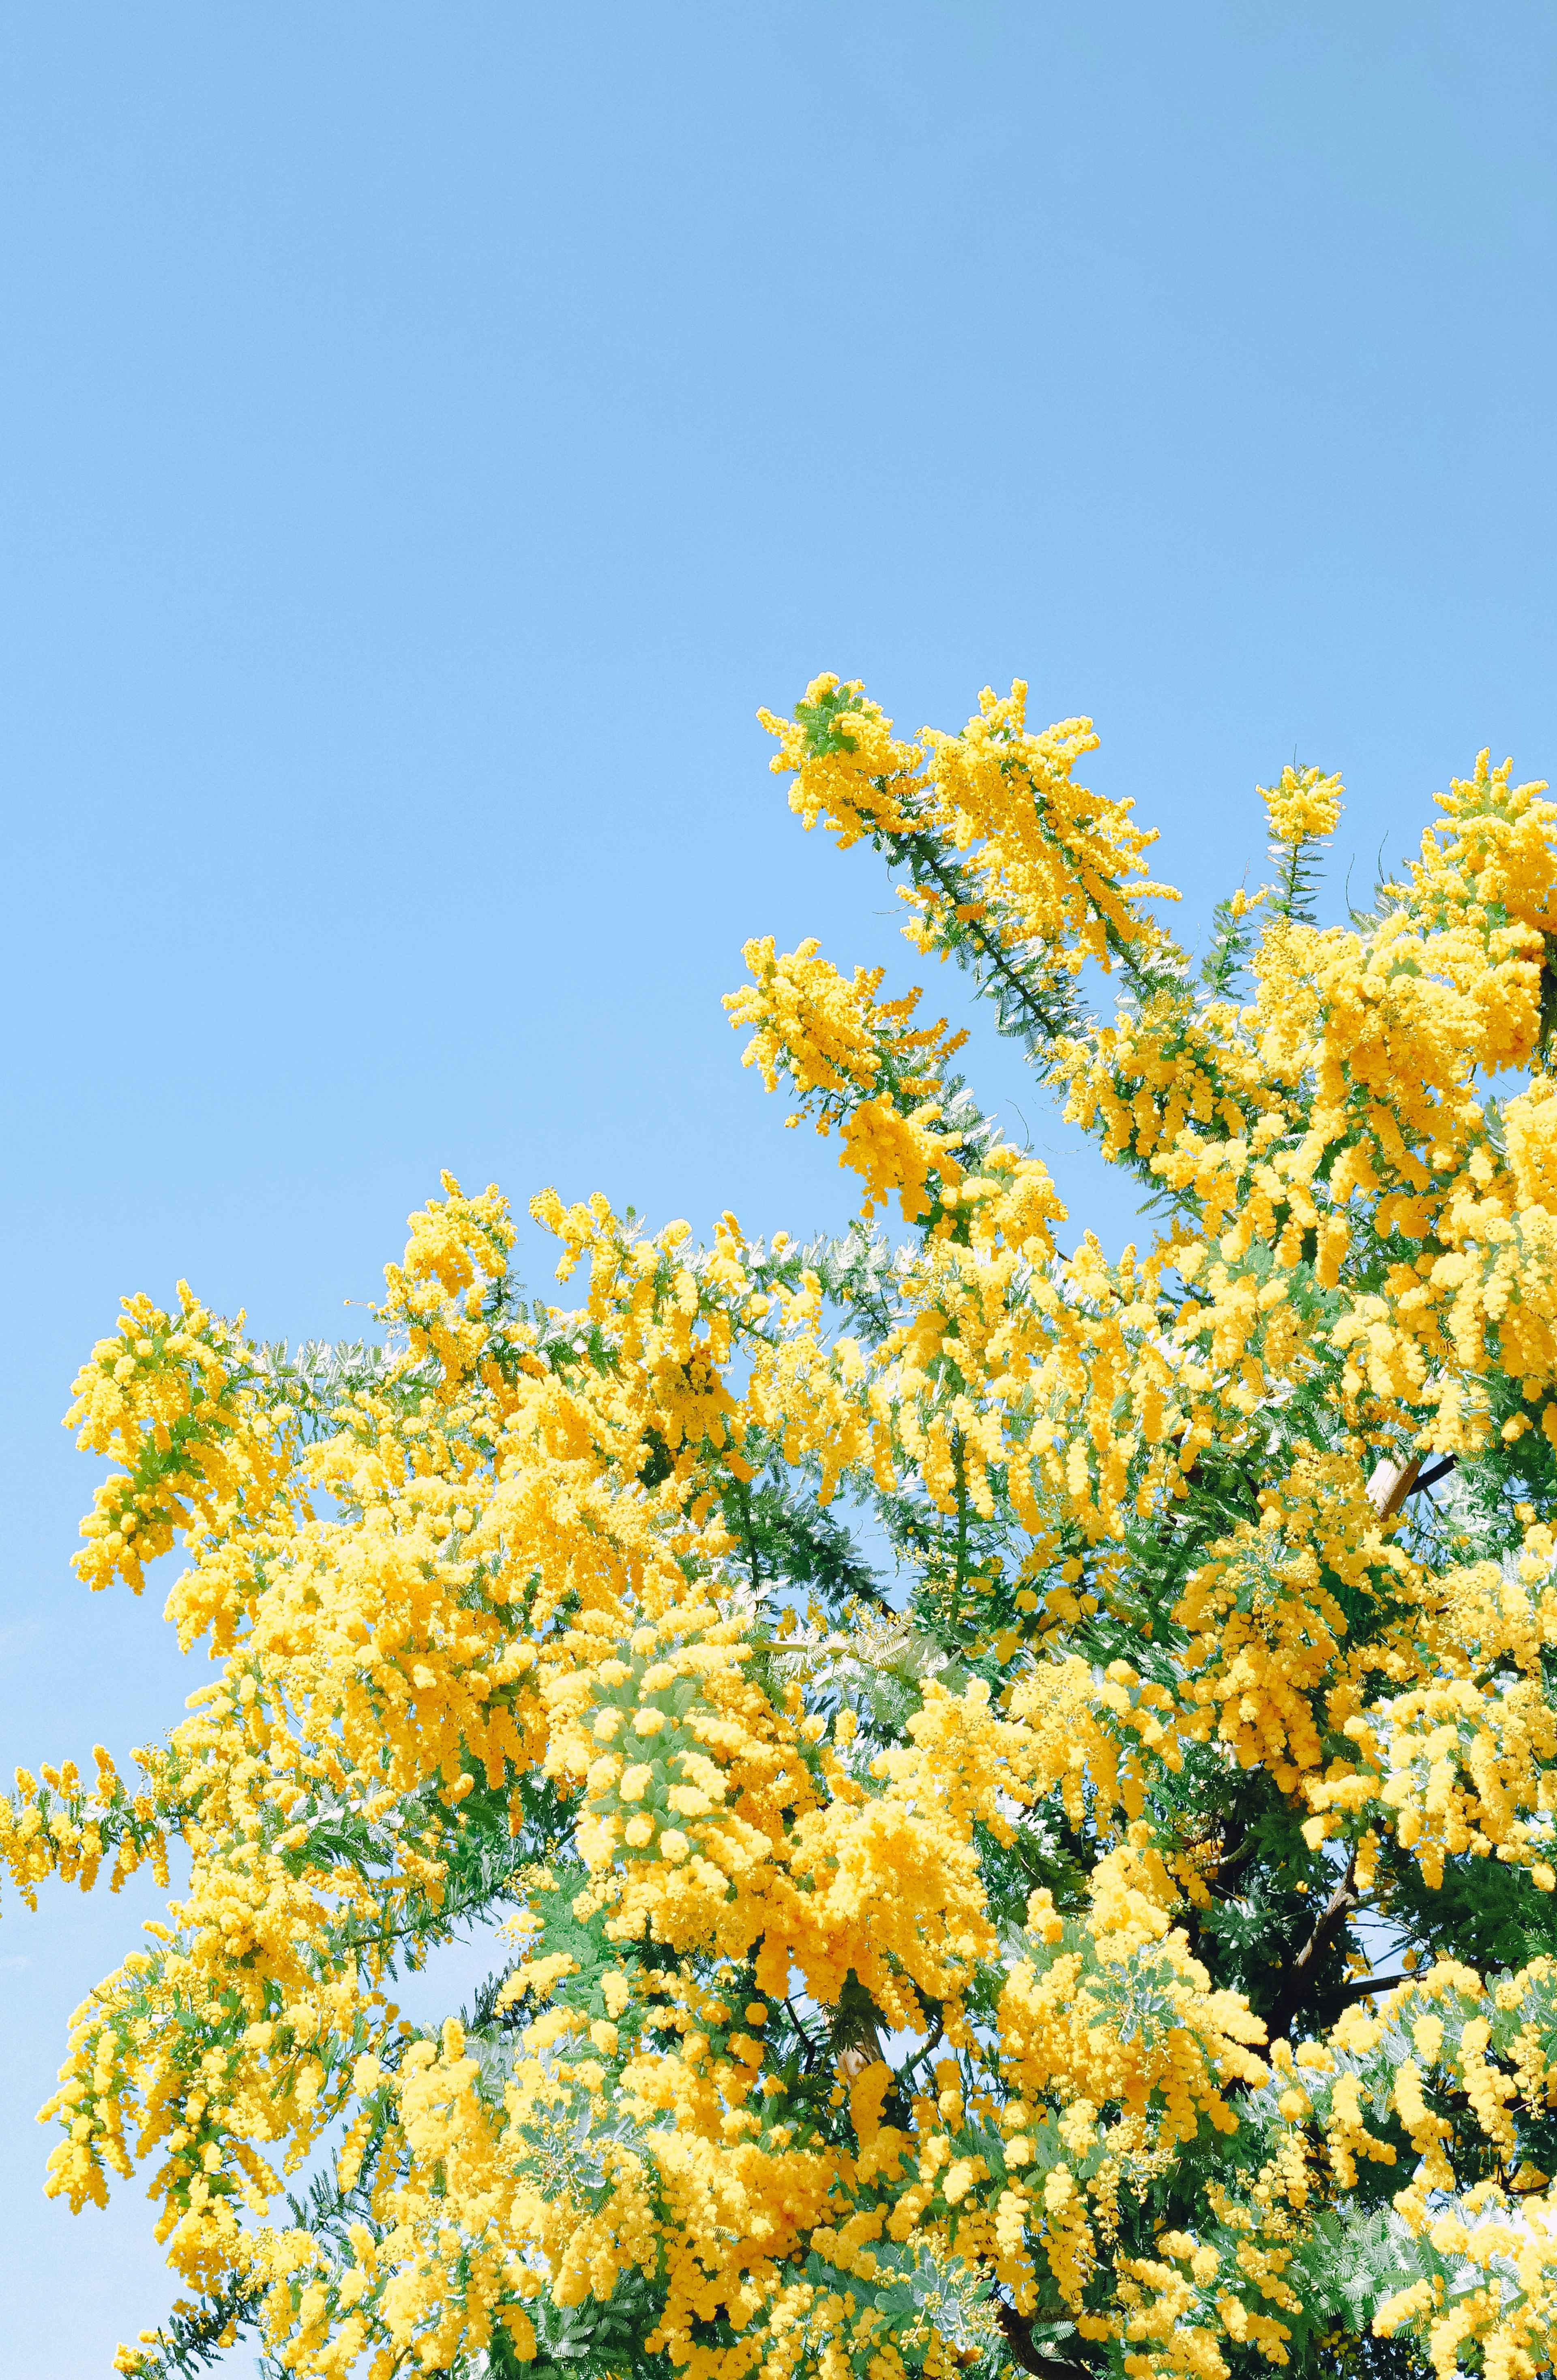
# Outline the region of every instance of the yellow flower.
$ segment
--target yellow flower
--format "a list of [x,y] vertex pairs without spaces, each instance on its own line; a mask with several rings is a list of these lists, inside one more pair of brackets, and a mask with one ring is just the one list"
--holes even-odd
[[1294,844],[1322,839],[1333,833],[1341,814],[1343,788],[1339,776],[1326,775],[1314,766],[1301,769],[1289,765],[1283,768],[1276,788],[1259,788],[1266,806],[1272,840],[1279,844]]

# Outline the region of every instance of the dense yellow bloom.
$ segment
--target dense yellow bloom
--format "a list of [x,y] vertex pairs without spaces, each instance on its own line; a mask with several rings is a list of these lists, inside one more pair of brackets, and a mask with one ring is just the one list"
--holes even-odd
[[1295,844],[1331,836],[1339,821],[1342,806],[1341,780],[1313,768],[1299,770],[1290,765],[1284,768],[1275,789],[1259,788],[1266,807],[1273,840],[1279,844]]
[[[167,1616],[215,1665],[183,1720],[122,1779],[106,1755],[27,1776],[0,1813],[0,1856],[21,1893],[189,1856],[189,1882],[74,2020],[47,2186],[78,2207],[148,2165],[160,2239],[190,2299],[171,2336],[122,2350],[120,2370],[150,2375],[244,2333],[299,2380],[431,2372],[729,2380],[951,2380],[973,2368],[1172,2380],[1365,2366],[1362,2335],[1409,2342],[1418,2368],[1531,2380],[1557,2341],[1557,1094],[1547,1051],[1557,981],[1557,807],[1482,757],[1369,919],[1321,926],[1311,866],[1340,820],[1339,780],[1290,768],[1265,795],[1280,881],[1223,904],[1201,982],[1150,909],[1147,831],[1076,781],[1090,723],[1029,731],[1020,685],[951,734],[902,740],[858,686],[822,676],[776,733],[797,813],[906,871],[910,945],[962,961],[1081,1126],[1159,1202],[1160,1228],[1115,1258],[1069,1220],[1050,1169],[995,1128],[950,1069],[964,1038],[866,970],[753,939],[729,1012],[766,1087],[784,1081],[861,1181],[861,1222],[832,1245],[643,1227],[606,1199],[532,1201],[578,1302],[567,1310],[518,1295],[505,1202],[445,1179],[387,1272],[381,1348],[264,1350],[180,1287],[176,1312],[136,1296],[80,1373],[70,1423],[108,1463],[78,1567],[99,1588],[183,1543]],[[492,1939],[493,1978],[466,2014],[424,2031],[399,2016],[396,1972],[470,1927]],[[1124,984],[1104,1023],[1080,1005],[1089,962]],[[282,2192],[315,2158],[328,2168],[301,2220]],[[870,1229],[883,1209],[910,1228],[895,1249]]]
[[946,1062],[966,1041],[967,1033],[948,1034],[944,1018],[927,1029],[911,1027],[919,991],[885,1004],[875,1000],[885,969],[858,970],[851,985],[817,954],[821,945],[806,941],[791,954],[776,957],[772,939],[749,941],[742,952],[754,981],[724,1000],[734,1026],[756,1027],[742,1063],[758,1066],[767,1088],[775,1089],[781,1071],[793,1082],[803,1104],[790,1123],[813,1106],[822,1133],[837,1120],[845,1145],[842,1161],[865,1180],[867,1217],[896,1192],[905,1220],[912,1221],[931,1209],[934,1186],[954,1194],[962,1175],[955,1137],[938,1130],[943,1110],[933,1101]]

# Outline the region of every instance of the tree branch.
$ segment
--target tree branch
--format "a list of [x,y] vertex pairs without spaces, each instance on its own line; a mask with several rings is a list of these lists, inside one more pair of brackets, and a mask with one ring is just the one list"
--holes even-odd
[[1434,1486],[1455,1467],[1457,1457],[1451,1453],[1426,1470],[1421,1469],[1421,1458],[1415,1455],[1402,1464],[1386,1456],[1379,1463],[1368,1482],[1367,1494],[1381,1520],[1393,1518],[1411,1496]]
[[1389,1991],[1411,1980],[1405,1973],[1383,1976],[1370,1975],[1355,1979],[1341,1988],[1338,1997],[1347,2003]]
[[1029,2320],[996,2298],[994,2310],[1015,2360],[1036,2380],[1097,2380],[1091,2366],[1046,2356],[1034,2344]]
[[1271,2039],[1284,2034],[1308,1992],[1322,1955],[1351,1912],[1361,1904],[1356,1885],[1356,1850],[1354,1846],[1345,1869],[1308,1938],[1294,1961],[1267,2025]]

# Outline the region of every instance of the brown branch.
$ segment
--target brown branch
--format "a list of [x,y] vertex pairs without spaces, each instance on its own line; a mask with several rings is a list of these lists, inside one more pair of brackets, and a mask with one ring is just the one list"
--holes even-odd
[[1347,2003],[1392,1990],[1412,1979],[1403,1973],[1397,1974],[1380,1976],[1369,1975],[1355,1979],[1340,1988],[1337,1997]]
[[1023,2370],[1033,2375],[1035,2380],[1097,2380],[1091,2366],[1046,2356],[1034,2345],[1030,2321],[997,2299],[995,2302],[996,2314],[1014,2357]]
[[1356,1850],[1354,1846],[1345,1870],[1303,1948],[1293,1961],[1286,1981],[1268,2021],[1268,2031],[1272,2039],[1285,2034],[1292,2020],[1301,2007],[1321,1956],[1351,1912],[1361,1904],[1356,1883]]

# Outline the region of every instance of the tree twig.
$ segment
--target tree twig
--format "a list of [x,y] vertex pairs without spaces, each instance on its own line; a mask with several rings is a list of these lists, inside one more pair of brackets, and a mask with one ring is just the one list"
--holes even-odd
[[1356,1978],[1341,1987],[1337,1997],[1347,2003],[1392,1990],[1411,1980],[1407,1974],[1402,1973],[1381,1976],[1371,1975]]

